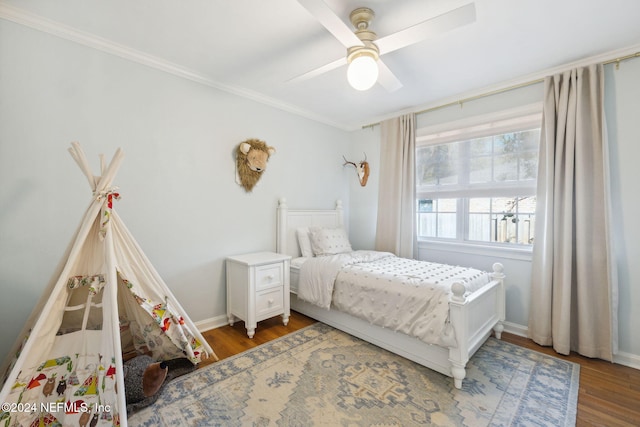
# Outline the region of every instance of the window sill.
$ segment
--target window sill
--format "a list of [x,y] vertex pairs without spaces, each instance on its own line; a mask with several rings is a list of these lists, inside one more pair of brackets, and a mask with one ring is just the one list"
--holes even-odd
[[454,252],[460,254],[464,254],[479,255],[500,258],[528,261],[532,261],[532,247],[507,247],[496,245],[489,245],[480,243],[460,242],[452,242],[429,240],[418,240],[418,250],[434,250],[448,252]]

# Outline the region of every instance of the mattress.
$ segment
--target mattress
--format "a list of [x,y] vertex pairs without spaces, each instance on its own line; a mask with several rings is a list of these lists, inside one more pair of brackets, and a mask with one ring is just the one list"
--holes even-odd
[[464,267],[399,258],[390,253],[370,251],[355,251],[351,253],[309,259],[303,263],[297,262],[295,268],[299,270],[298,297],[313,304],[326,308],[331,307],[377,325],[415,337],[427,343],[448,346],[456,346],[455,332],[449,323],[449,300],[452,284],[458,282],[464,284],[468,295],[490,282],[489,274],[480,270]]

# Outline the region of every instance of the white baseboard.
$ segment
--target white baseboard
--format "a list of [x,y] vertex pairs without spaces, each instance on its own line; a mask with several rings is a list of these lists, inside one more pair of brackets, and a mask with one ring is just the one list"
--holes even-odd
[[614,357],[613,362],[615,363],[640,370],[640,356],[628,353],[622,352],[618,352]]
[[[196,328],[201,332],[224,326],[228,324],[228,319],[226,315],[222,315],[202,320],[195,322]],[[620,352],[614,356],[613,363],[619,364],[625,366],[640,370],[640,356],[624,352]],[[528,328],[525,326],[509,322],[504,322],[504,331],[522,337],[527,337]]]
[[504,328],[504,332],[506,332],[519,336],[523,337],[527,337],[527,334],[528,328],[524,326],[517,324],[505,321],[503,324]]
[[228,324],[228,319],[226,315],[218,316],[194,322],[199,331],[202,332],[224,326]]

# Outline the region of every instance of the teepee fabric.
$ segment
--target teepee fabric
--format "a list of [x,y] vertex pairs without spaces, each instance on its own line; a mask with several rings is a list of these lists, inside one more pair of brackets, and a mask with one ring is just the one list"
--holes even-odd
[[0,393],[0,424],[10,426],[127,426],[122,354],[151,353],[154,359],[161,360],[185,357],[195,364],[209,357],[217,357],[146,257],[113,208],[113,203],[120,197],[112,182],[123,158],[122,150],[118,149],[108,167],[101,156],[101,176],[93,176],[80,144],[72,143],[71,153],[87,178],[93,191],[92,200],[62,260],[3,367],[4,384]]

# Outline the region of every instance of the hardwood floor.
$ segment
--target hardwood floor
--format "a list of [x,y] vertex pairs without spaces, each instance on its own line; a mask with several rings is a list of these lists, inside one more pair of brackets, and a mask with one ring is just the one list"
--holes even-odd
[[[225,326],[204,332],[203,335],[216,354],[221,360],[252,348],[310,325],[316,322],[315,320],[296,312],[292,312],[287,326],[283,326],[281,315],[259,322],[253,339],[248,338],[244,323],[243,321],[238,321],[232,326]],[[199,366],[205,366],[212,362],[204,361]]]
[[[503,340],[527,348],[577,363],[581,365],[576,427],[589,426],[615,427],[630,426],[640,426],[640,370],[595,359],[591,359],[575,354],[564,356],[556,354],[552,349],[540,346],[525,338],[503,332]],[[260,322],[253,339],[247,337],[243,322],[238,322],[231,326],[226,326],[207,331],[203,335],[221,360],[315,323],[315,320],[293,311],[289,323],[284,327],[280,316]],[[208,362],[204,362],[199,366],[206,366]]]

